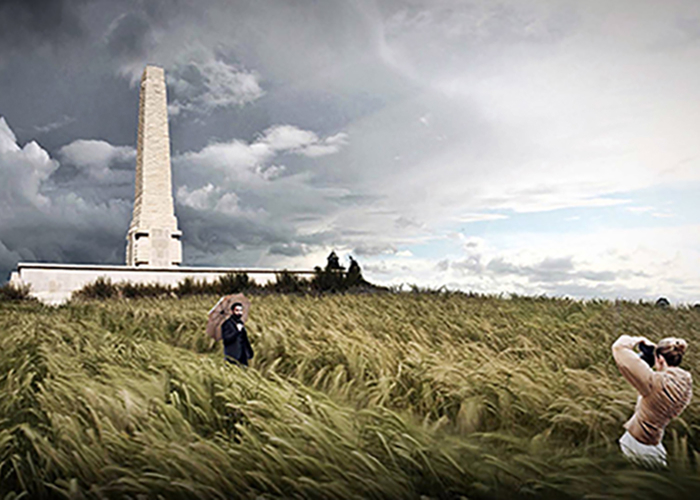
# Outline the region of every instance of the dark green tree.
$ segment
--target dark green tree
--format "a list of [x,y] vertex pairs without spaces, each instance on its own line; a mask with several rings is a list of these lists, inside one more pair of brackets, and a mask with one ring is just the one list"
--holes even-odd
[[366,283],[362,275],[361,269],[358,262],[350,255],[350,264],[347,273],[345,277],[345,284],[347,288],[364,285]]
[[344,267],[340,265],[340,261],[335,251],[332,251],[327,258],[327,263],[325,269],[322,269],[318,266],[315,267],[315,274],[311,283],[312,289],[318,292],[340,292],[346,290]]
[[302,294],[308,292],[309,280],[301,278],[296,275],[291,273],[287,270],[283,270],[279,273],[276,273],[276,279],[274,283],[269,284],[268,288],[277,293],[291,293]]
[[257,287],[255,282],[249,278],[248,274],[239,272],[234,273],[228,273],[220,277],[216,283],[216,292],[220,294],[225,295],[251,291]]
[[325,269],[328,271],[344,271],[344,267],[340,265],[340,260],[335,251],[332,251],[327,258],[327,264]]

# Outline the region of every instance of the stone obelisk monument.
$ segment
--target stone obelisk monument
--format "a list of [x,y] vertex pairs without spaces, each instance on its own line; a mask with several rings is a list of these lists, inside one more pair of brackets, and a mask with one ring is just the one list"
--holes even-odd
[[169,267],[181,264],[181,235],[174,212],[171,178],[170,147],[168,124],[166,89],[163,69],[155,66],[146,66],[141,79],[137,149],[135,198],[133,216],[127,235],[126,262],[128,266]]
[[[99,278],[105,278],[115,283],[127,281],[136,284],[158,283],[163,285],[174,286],[186,279],[212,282],[232,273],[245,273],[261,284],[269,282],[282,271],[274,269],[187,267],[180,267],[182,251],[181,237],[174,211],[172,188],[166,90],[163,68],[147,65],[141,78],[137,149],[135,199],[132,219],[127,235],[126,266],[95,264],[81,264],[18,262],[16,271],[12,273],[10,281],[14,286],[29,287],[33,296],[46,303],[55,304],[61,303],[70,298],[72,293]],[[307,270],[288,271],[297,275],[313,276],[315,271]]]

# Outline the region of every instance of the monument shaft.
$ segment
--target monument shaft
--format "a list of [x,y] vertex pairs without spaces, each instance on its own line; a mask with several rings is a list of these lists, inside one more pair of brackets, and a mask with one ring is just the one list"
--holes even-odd
[[136,184],[133,217],[127,235],[126,263],[130,266],[171,267],[181,264],[181,233],[178,229],[174,209],[172,189],[166,89],[163,69],[155,66],[146,66],[141,80],[136,168]]

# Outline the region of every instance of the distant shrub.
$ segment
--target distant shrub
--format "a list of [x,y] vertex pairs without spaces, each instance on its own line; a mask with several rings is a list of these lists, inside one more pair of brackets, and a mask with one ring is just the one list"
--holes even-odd
[[17,286],[9,283],[7,283],[0,288],[0,302],[11,302],[31,300],[37,300],[30,295],[30,285],[21,285]]
[[117,285],[112,283],[110,279],[100,276],[93,282],[87,284],[81,289],[74,292],[71,297],[81,299],[94,299],[103,300],[117,297],[119,293]]
[[310,288],[310,281],[291,273],[287,270],[283,270],[282,272],[276,274],[276,280],[268,285],[267,289],[277,293],[283,293],[303,294],[308,292]]
[[319,293],[371,293],[380,291],[387,292],[394,291],[391,289],[374,285],[365,280],[363,276],[358,262],[350,256],[350,265],[346,272],[344,267],[340,265],[338,258],[334,251],[327,257],[327,263],[324,269],[317,265],[314,269],[314,276],[310,282],[310,290]]
[[255,281],[250,279],[246,273],[229,273],[219,277],[218,281],[215,283],[212,289],[212,293],[217,293],[223,295],[246,292],[259,288],[259,287]]
[[211,292],[212,287],[205,280],[195,280],[191,277],[187,277],[179,283],[173,290],[175,294],[179,297],[194,295],[200,295]]
[[109,278],[98,277],[95,281],[87,284],[79,290],[73,292],[72,299],[90,299],[103,300],[117,298],[124,298],[131,299],[145,297],[160,297],[170,295],[173,291],[171,287],[157,283],[134,283],[125,281],[113,284]]
[[327,292],[333,293],[342,291],[345,289],[344,284],[344,273],[341,271],[330,269],[323,269],[316,265],[314,276],[311,281],[311,288],[315,291],[320,293]]
[[362,275],[361,269],[357,261],[350,256],[349,258],[351,262],[345,277],[345,284],[347,288],[350,288],[365,285],[367,284]]
[[140,283],[122,282],[117,285],[121,297],[125,298],[156,297],[160,297],[172,293],[172,288],[166,285],[155,283]]
[[320,293],[327,292],[333,293],[342,291],[346,288],[344,281],[345,276],[344,269],[340,264],[336,253],[332,251],[327,258],[327,264],[323,269],[319,266],[314,267],[314,276],[311,281],[311,288],[315,291]]
[[655,305],[658,307],[662,308],[666,308],[670,307],[670,303],[668,299],[664,297],[660,297],[656,302]]

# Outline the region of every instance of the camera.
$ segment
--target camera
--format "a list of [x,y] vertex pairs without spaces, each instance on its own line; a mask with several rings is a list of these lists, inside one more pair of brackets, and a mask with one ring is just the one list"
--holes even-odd
[[643,342],[639,344],[639,348],[641,352],[639,357],[644,361],[652,368],[655,364],[655,358],[654,353],[656,345],[651,344],[647,344]]

